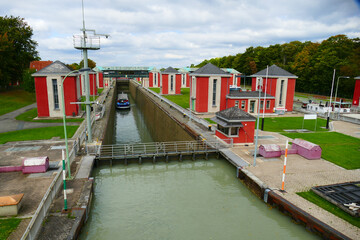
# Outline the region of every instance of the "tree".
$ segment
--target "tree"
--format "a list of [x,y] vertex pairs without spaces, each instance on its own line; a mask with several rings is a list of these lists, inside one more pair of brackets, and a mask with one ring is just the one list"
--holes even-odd
[[75,70],[79,70],[81,68],[79,64],[77,63],[74,63],[67,65],[70,69]]
[[18,81],[21,82],[23,76],[24,70],[28,68],[31,61],[39,59],[38,54],[36,50],[37,42],[32,39],[33,32],[30,26],[29,27],[23,18],[10,16],[11,17],[6,16],[4,17],[0,16],[0,87],[8,86],[12,82]]
[[[96,64],[93,60],[89,59],[88,60],[88,67],[91,68],[91,69],[96,67]],[[79,63],[81,69],[82,68],[84,67],[84,60],[81,60],[80,65]]]

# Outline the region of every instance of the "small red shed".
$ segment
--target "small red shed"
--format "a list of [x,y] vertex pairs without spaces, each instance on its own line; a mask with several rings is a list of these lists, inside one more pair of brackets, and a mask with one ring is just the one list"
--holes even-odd
[[284,108],[288,111],[293,111],[293,102],[295,91],[296,78],[299,78],[291,73],[281,68],[276,65],[272,65],[267,70],[266,68],[252,75],[251,74],[252,80],[252,91],[257,91],[260,85],[263,91],[270,95],[275,97],[275,108]]
[[181,94],[181,74],[175,69],[171,67],[168,67],[168,68],[161,72],[161,79],[160,94],[169,95]]
[[354,106],[358,106],[356,107],[360,106],[359,102],[360,100],[360,76],[353,78],[356,80],[355,85],[353,97],[353,100],[352,105]]
[[310,160],[316,159],[320,159],[321,157],[322,150],[320,146],[302,139],[294,139],[294,141],[292,143],[292,149],[296,149],[298,154]]
[[149,73],[149,87],[159,87],[160,85],[160,71],[156,68],[152,68],[150,72]]
[[255,124],[256,118],[242,110],[237,107],[233,107],[215,113],[217,114],[211,119],[217,123],[217,128],[215,134],[218,137],[223,140],[228,140],[232,139],[234,143],[254,143],[254,134]]
[[[37,105],[38,117],[62,117],[63,115],[61,110],[62,108],[61,95],[61,89],[60,87],[64,77],[72,71],[63,63],[59,61],[56,61],[31,75],[35,78],[35,85],[36,97]],[[71,104],[71,102],[76,102],[81,98],[80,91],[80,80],[78,74],[74,73],[68,76],[63,83],[64,91],[65,112],[66,116],[77,116],[80,110],[79,105],[75,104]]]

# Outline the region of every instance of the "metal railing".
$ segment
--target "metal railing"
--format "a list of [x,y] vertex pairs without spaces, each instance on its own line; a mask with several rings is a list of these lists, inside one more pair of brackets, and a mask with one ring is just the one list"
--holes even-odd
[[219,141],[177,141],[173,142],[155,142],[145,143],[123,144],[94,146],[91,150],[89,148],[89,153],[95,155],[99,159],[133,158],[142,157],[164,156],[169,155],[187,154],[198,153],[202,153],[217,152],[221,148],[231,147],[230,146]]

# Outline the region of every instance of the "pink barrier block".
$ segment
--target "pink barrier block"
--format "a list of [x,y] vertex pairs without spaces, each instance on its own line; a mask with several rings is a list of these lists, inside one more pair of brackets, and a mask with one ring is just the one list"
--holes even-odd
[[0,173],[7,172],[11,172],[22,171],[22,166],[3,166],[5,167],[0,167]]
[[[297,149],[288,149],[288,154],[297,154],[298,153]],[[282,150],[281,153],[283,155],[285,155],[285,150]]]

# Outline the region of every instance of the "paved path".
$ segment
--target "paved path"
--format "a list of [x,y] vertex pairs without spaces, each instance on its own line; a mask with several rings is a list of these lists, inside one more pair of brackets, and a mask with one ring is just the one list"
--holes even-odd
[[[15,117],[21,114],[34,108],[36,108],[36,103],[29,105],[6,114],[0,116],[0,133],[14,131],[26,129],[39,128],[43,127],[58,126],[63,126],[63,123],[53,123],[33,122],[19,121],[15,119]],[[67,123],[67,125],[78,125],[81,123]]]

